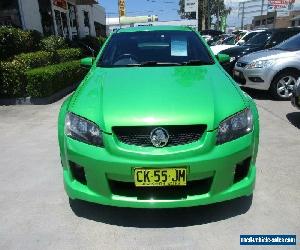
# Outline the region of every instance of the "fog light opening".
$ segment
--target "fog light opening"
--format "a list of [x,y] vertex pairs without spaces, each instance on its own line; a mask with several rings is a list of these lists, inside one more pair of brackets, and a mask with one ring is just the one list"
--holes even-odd
[[87,183],[85,173],[85,171],[83,167],[73,162],[69,161],[70,170],[72,175],[74,179],[82,184],[86,185]]
[[258,77],[249,77],[249,80],[253,82],[263,82],[264,80],[262,78]]
[[242,180],[246,177],[247,177],[250,167],[251,157],[248,158],[241,162],[236,165],[234,176],[234,183],[236,183]]

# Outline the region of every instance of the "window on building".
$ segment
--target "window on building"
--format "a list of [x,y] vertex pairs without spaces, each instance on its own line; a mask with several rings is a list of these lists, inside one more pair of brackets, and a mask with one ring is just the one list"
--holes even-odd
[[60,14],[61,13],[57,10],[53,11],[55,12],[55,18],[57,30],[57,32],[59,36],[63,36],[63,29],[62,22]]
[[62,28],[63,26],[63,35],[65,38],[69,38],[69,33],[68,24],[67,17],[66,13],[62,12],[61,11],[62,26],[63,24]]
[[90,24],[89,13],[87,11],[83,11],[84,18],[85,34],[86,35],[90,35],[91,33]]
[[274,17],[269,17],[271,18],[267,18],[267,24],[273,24],[274,22]]
[[18,0],[1,0],[0,3],[0,25],[9,25],[17,27],[22,27],[18,4]]
[[69,32],[68,27],[67,16],[65,12],[62,12],[58,10],[54,10],[55,14],[55,18],[57,30],[57,34],[60,36],[67,38],[69,38]]
[[53,19],[51,7],[51,4],[49,0],[39,0],[39,9],[41,17],[41,21],[44,35],[48,36],[51,35],[55,34]]
[[68,3],[68,10],[70,23],[70,27],[72,38],[77,38],[78,36],[78,26],[76,14],[76,7],[73,5]]
[[84,15],[84,24],[86,27],[90,27],[89,15],[87,11],[83,11]]
[[255,26],[260,26],[260,20],[256,20],[255,22]]
[[295,21],[292,21],[291,26],[294,27],[295,25]]

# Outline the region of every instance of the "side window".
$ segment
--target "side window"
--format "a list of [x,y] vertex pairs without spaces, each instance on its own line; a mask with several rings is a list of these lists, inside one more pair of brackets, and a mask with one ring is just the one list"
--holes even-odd
[[292,36],[296,34],[296,32],[290,31],[286,31],[284,32],[279,32],[275,34],[272,38],[270,42],[270,47],[272,47],[277,45],[286,40]]

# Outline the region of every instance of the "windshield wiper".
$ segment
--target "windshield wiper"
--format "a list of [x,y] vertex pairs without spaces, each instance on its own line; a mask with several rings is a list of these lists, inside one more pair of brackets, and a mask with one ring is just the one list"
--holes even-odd
[[140,67],[155,66],[178,66],[182,65],[180,63],[170,62],[165,62],[149,61],[144,61],[146,62],[142,62],[140,65]]
[[209,62],[200,60],[189,60],[191,61],[183,62],[182,65],[209,65],[213,63]]

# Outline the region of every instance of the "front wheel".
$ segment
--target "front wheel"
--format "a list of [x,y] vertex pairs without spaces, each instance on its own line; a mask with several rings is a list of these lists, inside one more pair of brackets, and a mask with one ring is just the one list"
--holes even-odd
[[273,98],[277,100],[286,100],[290,99],[294,87],[300,74],[294,71],[285,71],[276,76],[273,80],[269,89]]

